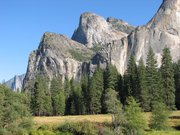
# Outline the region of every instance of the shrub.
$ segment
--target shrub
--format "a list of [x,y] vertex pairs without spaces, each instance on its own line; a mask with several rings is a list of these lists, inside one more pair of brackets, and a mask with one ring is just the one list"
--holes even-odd
[[139,104],[133,99],[135,98],[129,97],[127,101],[128,104],[125,109],[125,114],[127,121],[127,125],[126,123],[125,127],[127,134],[143,134],[144,129],[147,127],[145,119],[143,117],[142,111],[140,107],[139,108]]
[[150,122],[150,128],[157,130],[168,130],[170,127],[168,122],[168,118],[170,114],[170,112],[167,107],[164,103],[156,103],[156,105],[155,103],[153,107],[152,116]]
[[71,133],[75,135],[96,135],[98,134],[98,130],[94,123],[88,122],[80,122],[76,123],[66,123],[62,125],[61,125],[55,130],[58,131],[65,133]]

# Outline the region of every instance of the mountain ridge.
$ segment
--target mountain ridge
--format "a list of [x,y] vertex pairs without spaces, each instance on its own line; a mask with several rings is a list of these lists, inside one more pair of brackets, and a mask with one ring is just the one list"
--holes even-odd
[[[180,18],[179,14],[180,12],[180,0],[171,0],[173,1],[164,0],[159,9],[153,18],[145,25],[136,27],[136,28],[121,20],[116,19],[112,18],[105,19],[101,16],[88,12],[84,13],[80,16],[80,20],[78,28],[75,31],[71,39],[58,34],[50,33],[45,33],[40,43],[39,48],[30,55],[28,67],[23,86],[26,87],[31,80],[35,79],[37,74],[41,74],[47,76],[51,80],[55,76],[60,76],[64,79],[67,78],[69,79],[74,78],[79,80],[84,72],[91,75],[98,66],[99,66],[105,69],[108,63],[115,65],[119,73],[123,75],[126,70],[128,61],[130,55],[134,53],[137,64],[141,57],[146,62],[147,53],[150,46],[153,49],[157,58],[158,65],[160,65],[162,49],[166,47],[170,48],[173,60],[175,63],[180,57],[180,36],[179,38],[180,28],[179,24]],[[86,59],[77,59],[85,56],[90,56]],[[82,57],[81,52],[83,55]]]

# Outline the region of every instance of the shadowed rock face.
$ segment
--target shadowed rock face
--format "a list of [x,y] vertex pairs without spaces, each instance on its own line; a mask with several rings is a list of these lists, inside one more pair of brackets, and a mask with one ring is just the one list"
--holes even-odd
[[92,75],[98,64],[101,68],[106,68],[107,63],[111,63],[116,66],[119,73],[124,74],[130,54],[134,54],[136,58],[137,64],[141,56],[145,60],[150,46],[152,47],[157,57],[159,66],[161,58],[162,49],[166,47],[170,48],[173,60],[173,61],[177,61],[180,57],[180,0],[164,0],[158,11],[155,15],[150,21],[150,22],[143,26],[135,28],[123,21],[111,17],[106,20],[102,17],[92,13],[85,13],[81,15],[80,20],[79,26],[72,36],[72,40],[63,35],[52,33],[45,33],[41,41],[38,49],[31,53],[30,57],[27,71],[26,76],[24,80],[24,87],[28,86],[28,83],[35,78],[37,74],[45,75],[51,80],[55,76],[60,76],[64,79],[65,78],[71,79],[73,77],[77,80],[79,80],[84,72],[89,73],[87,74]]

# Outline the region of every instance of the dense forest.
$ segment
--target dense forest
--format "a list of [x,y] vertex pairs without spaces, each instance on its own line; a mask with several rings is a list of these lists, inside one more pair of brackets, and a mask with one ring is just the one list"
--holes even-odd
[[0,84],[0,134],[6,135],[13,134],[22,135],[26,134],[29,135],[40,134],[40,132],[47,132],[41,134],[58,134],[69,133],[70,135],[75,134],[98,134],[102,130],[97,128],[98,126],[88,122],[73,124],[66,123],[55,128],[53,132],[48,130],[42,131],[42,129],[47,129],[47,127],[40,126],[38,130],[33,128],[34,123],[31,118],[32,115],[37,116],[54,116],[71,115],[94,114],[112,114],[112,124],[109,126],[104,126],[104,131],[108,134],[133,134],[131,135],[142,134],[147,127],[146,120],[143,118],[142,111],[148,112],[152,111],[152,117],[149,126],[151,129],[160,130],[165,130],[169,129],[168,119],[169,115],[169,111],[173,110],[180,109],[180,60],[176,63],[172,63],[170,52],[169,48],[164,48],[162,56],[162,63],[161,67],[157,67],[156,59],[153,51],[150,47],[147,57],[146,64],[144,64],[142,58],[137,65],[134,57],[132,54],[130,57],[127,70],[122,77],[114,66],[109,64],[106,69],[97,68],[97,69],[91,78],[88,74],[84,74],[80,82],[76,82],[74,79],[62,81],[61,77],[54,78],[49,85],[49,81],[46,77],[38,76],[29,86],[29,92],[16,93],[2,84]]
[[[70,115],[93,114],[104,114],[109,113],[108,109],[112,104],[107,104],[107,100],[111,99],[113,100],[117,99],[119,101],[124,105],[128,104],[126,101],[128,97],[132,96],[140,105],[143,110],[147,112],[153,110],[153,105],[160,103],[164,103],[171,110],[180,109],[180,60],[176,63],[172,63],[172,59],[170,54],[170,50],[166,47],[163,51],[162,58],[162,63],[161,67],[157,67],[157,62],[152,48],[149,48],[146,63],[141,59],[137,65],[134,55],[131,55],[128,64],[127,72],[122,76],[118,73],[116,67],[109,64],[106,69],[97,68],[92,77],[90,78],[88,74],[84,74],[80,82],[76,82],[73,78],[70,80],[66,79],[63,83],[60,77],[53,78],[49,86],[48,79],[40,76],[37,77],[35,81],[31,84],[29,88],[31,101],[30,102],[30,107],[34,116],[45,116]],[[114,96],[113,92],[117,93]]]

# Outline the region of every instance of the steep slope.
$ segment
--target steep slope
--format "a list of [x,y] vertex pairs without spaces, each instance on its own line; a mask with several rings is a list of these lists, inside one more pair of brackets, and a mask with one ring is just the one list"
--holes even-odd
[[164,0],[161,6],[156,14],[148,24],[144,26],[138,28],[128,36],[128,38],[127,42],[130,48],[129,52],[130,51],[136,55],[137,61],[142,57],[145,61],[149,47],[151,46],[156,54],[158,61],[159,66],[160,64],[162,49],[166,47],[170,48],[173,60],[173,61],[177,61],[180,57],[180,6],[180,0]]
[[73,76],[76,79],[80,78],[82,74],[82,72],[86,72],[84,68],[83,69],[83,64],[85,61],[89,61],[94,54],[92,50],[90,50],[83,45],[72,40],[63,35],[61,35],[53,33],[45,33],[41,41],[38,49],[31,53],[29,60],[27,72],[24,81],[24,87],[28,86],[28,84],[31,80],[35,79],[37,75],[43,75],[47,77],[51,80],[54,77],[60,76],[64,79],[65,78],[69,78],[70,80]]
[[158,64],[160,65],[161,55],[163,47],[169,47],[172,55],[173,61],[177,61],[180,57],[180,0],[164,0],[158,11],[149,23],[143,26],[135,28],[126,23],[121,20],[118,20],[114,18],[108,18],[107,21],[102,17],[92,13],[85,13],[81,15],[80,20],[79,26],[72,36],[73,41],[65,36],[53,33],[45,33],[39,46],[39,48],[30,55],[28,67],[25,79],[24,80],[24,87],[28,86],[28,82],[34,79],[38,73],[39,74],[44,75],[51,79],[55,76],[60,76],[64,79],[65,78],[71,79],[73,77],[78,81],[81,77],[82,73],[85,72],[91,76],[98,65],[104,68],[107,66],[107,63],[111,63],[116,66],[119,73],[124,74],[125,70],[126,70],[128,61],[130,54],[134,54],[136,58],[137,64],[141,57],[146,60],[147,53],[150,46],[152,47],[156,55],[158,60]]
[[[110,18],[106,21],[104,18],[93,13],[83,13],[80,18],[80,20],[79,27],[75,31],[72,37],[72,39],[83,44],[89,48],[92,48],[97,45],[103,45],[110,42],[114,40],[117,40],[128,35],[127,31],[129,32],[133,27],[122,21],[118,21],[114,19]],[[124,26],[124,28],[127,26],[126,30],[125,30],[120,26]],[[117,29],[117,25],[121,27],[121,29]]]
[[6,82],[5,81],[5,85],[12,89],[14,91],[21,91],[22,89],[23,82],[25,75],[25,74],[21,75],[17,75],[15,76],[11,79]]

